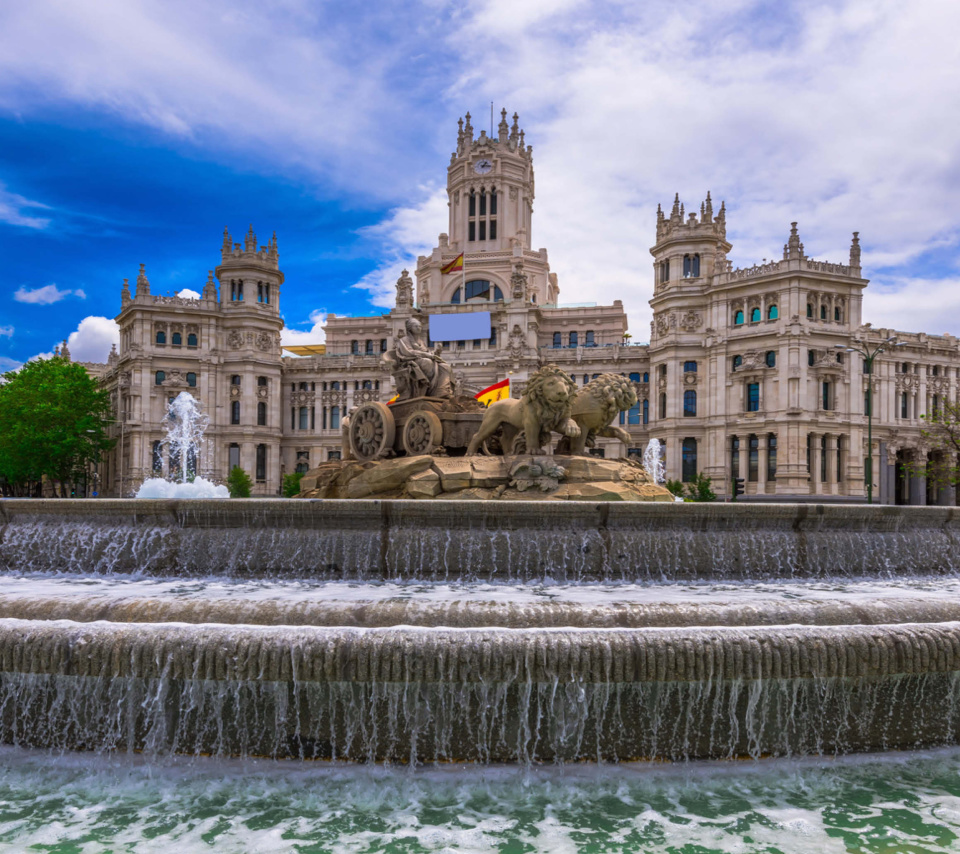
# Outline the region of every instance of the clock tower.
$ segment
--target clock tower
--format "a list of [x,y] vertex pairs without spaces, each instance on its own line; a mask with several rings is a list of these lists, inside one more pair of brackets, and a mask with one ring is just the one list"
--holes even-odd
[[[556,277],[550,274],[546,250],[531,251],[531,233],[534,192],[533,150],[527,143],[516,112],[508,125],[507,111],[503,108],[496,136],[491,138],[484,129],[475,137],[470,114],[459,120],[456,149],[451,155],[447,178],[449,217],[448,233],[440,234],[438,244],[431,256],[421,256],[417,268],[418,304],[521,300],[534,304],[555,303],[558,292]],[[464,275],[442,275],[441,268],[463,252],[464,256]]]

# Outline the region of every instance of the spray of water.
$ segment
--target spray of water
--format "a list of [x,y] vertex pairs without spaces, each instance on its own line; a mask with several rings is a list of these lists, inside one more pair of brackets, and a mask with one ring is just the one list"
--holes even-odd
[[643,465],[647,473],[655,483],[660,484],[665,483],[665,468],[662,456],[662,447],[659,440],[655,438],[651,438],[647,445],[643,455]]
[[228,489],[197,475],[204,435],[210,419],[201,409],[195,398],[187,392],[181,392],[171,404],[164,422],[167,432],[163,445],[167,448],[169,464],[169,479],[151,478],[144,482],[137,494],[137,498],[229,498]]

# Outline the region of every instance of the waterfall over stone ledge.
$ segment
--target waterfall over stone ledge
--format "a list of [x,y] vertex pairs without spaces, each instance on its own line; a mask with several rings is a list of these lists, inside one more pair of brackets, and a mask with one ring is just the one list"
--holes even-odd
[[[960,612],[952,586],[939,595],[931,577],[958,577],[957,511],[947,508],[647,505],[353,501],[19,501],[0,502],[0,567],[8,580],[0,594],[0,741],[53,748],[404,762],[460,760],[517,762],[754,757],[910,748],[960,742]],[[466,595],[483,583],[502,586],[507,581],[550,588],[561,580],[571,589],[651,586],[650,601],[490,601]],[[304,590],[326,578],[364,590],[410,585],[408,598],[273,600],[257,592],[277,583]],[[873,599],[841,597],[842,584],[859,577],[917,580],[916,593]],[[730,601],[655,597],[677,580],[708,589],[718,581],[730,586]],[[794,585],[780,600],[738,596],[745,579],[767,579],[767,588]],[[184,585],[202,577],[215,585],[221,598],[186,594]],[[798,592],[815,578],[826,579],[820,598],[797,600]],[[247,598],[223,595],[242,578],[257,580]],[[464,599],[430,600],[429,591],[442,585]]]

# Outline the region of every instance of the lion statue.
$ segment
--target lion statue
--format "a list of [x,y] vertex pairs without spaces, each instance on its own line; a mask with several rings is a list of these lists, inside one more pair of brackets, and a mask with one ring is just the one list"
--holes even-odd
[[578,437],[581,429],[571,418],[571,402],[576,392],[576,386],[571,377],[555,365],[548,365],[541,368],[530,378],[520,399],[504,399],[491,404],[485,413],[479,429],[472,439],[467,450],[467,455],[475,455],[485,441],[502,428],[502,446],[505,454],[512,454],[522,433],[526,446],[526,453],[541,453],[543,446],[550,441],[552,432],[559,432],[569,437]]
[[593,447],[597,436],[618,439],[628,445],[631,440],[627,432],[611,423],[619,412],[629,409],[637,403],[637,396],[633,383],[623,376],[605,372],[582,388],[572,401],[571,416],[580,429],[577,435],[570,434],[559,443],[556,452],[565,455],[583,455],[586,447]]

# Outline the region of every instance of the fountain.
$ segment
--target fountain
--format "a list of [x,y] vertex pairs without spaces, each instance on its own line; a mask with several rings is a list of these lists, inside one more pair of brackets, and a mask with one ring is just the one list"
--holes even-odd
[[165,420],[167,433],[163,445],[168,448],[171,479],[151,478],[146,480],[138,490],[136,497],[142,499],[176,498],[180,499],[203,498],[229,498],[229,492],[225,486],[218,485],[198,475],[197,471],[204,440],[203,436],[210,418],[203,412],[194,396],[182,391],[171,403]]
[[[632,500],[559,500],[561,476],[622,478],[640,470],[583,455],[597,435],[608,435],[616,411],[579,404],[561,375],[546,371],[557,404],[534,425],[522,400],[470,420],[446,398],[422,396],[400,413],[413,452],[399,456],[383,412],[374,408],[349,426],[361,457],[337,467],[365,490],[346,499],[0,501],[0,696],[0,740],[13,745],[142,753],[403,762],[469,761],[524,763],[656,759],[682,760],[835,754],[954,744],[960,740],[959,512],[952,508],[794,505],[670,504]],[[183,395],[172,409],[169,444],[184,484],[201,443],[203,418]],[[456,436],[455,448],[477,453],[488,439],[523,453],[502,458],[423,453],[443,415]],[[448,480],[424,500],[368,497],[397,466],[408,466],[405,483]],[[491,460],[524,487],[498,490],[492,500],[463,500],[476,476]],[[562,434],[567,456],[544,454],[552,431]],[[660,443],[646,449],[652,480],[660,475]]]
[[644,451],[643,458],[643,467],[654,483],[660,484],[665,482],[665,468],[662,455],[663,451],[662,446],[659,440],[651,437]]

